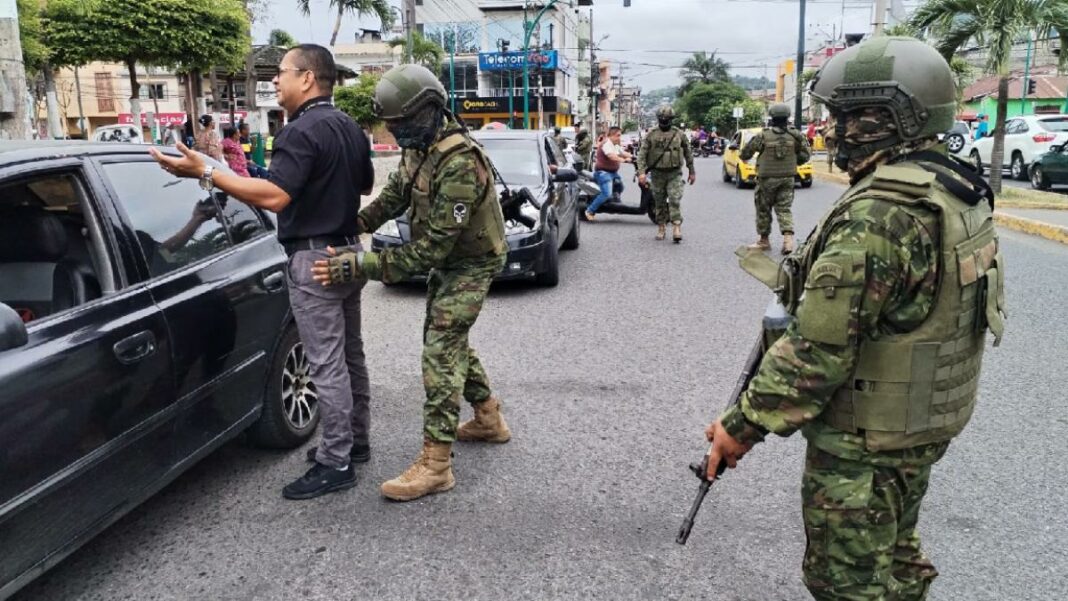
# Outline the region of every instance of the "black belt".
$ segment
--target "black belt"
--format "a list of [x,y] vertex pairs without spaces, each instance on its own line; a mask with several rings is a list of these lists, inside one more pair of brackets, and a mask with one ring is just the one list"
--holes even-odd
[[356,236],[320,236],[307,238],[282,241],[281,243],[287,255],[291,256],[297,252],[311,250],[324,249],[329,246],[338,247],[352,246],[357,244],[360,239]]

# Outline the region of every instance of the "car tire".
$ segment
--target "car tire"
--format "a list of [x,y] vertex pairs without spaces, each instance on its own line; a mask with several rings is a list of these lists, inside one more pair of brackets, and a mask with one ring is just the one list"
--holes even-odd
[[1050,182],[1046,177],[1040,165],[1034,164],[1031,168],[1030,179],[1032,188],[1038,190],[1048,190],[1050,187]]
[[971,162],[977,174],[981,176],[983,175],[984,171],[981,161],[981,158],[978,150],[971,150],[970,156]]
[[1013,178],[1019,181],[1026,181],[1028,178],[1028,167],[1025,163],[1021,153],[1015,152],[1013,155],[1012,161],[1010,165],[1010,172]]
[[289,324],[284,330],[270,363],[261,416],[250,428],[249,433],[253,442],[263,447],[288,449],[297,447],[308,441],[314,433],[320,418],[317,393],[308,373],[309,365],[295,324]]
[[725,183],[729,183],[733,180],[728,172],[725,164],[723,164],[721,169],[722,173],[722,181]]
[[800,183],[801,188],[806,189],[811,187],[813,182],[814,181],[811,178],[807,179],[802,179]]
[[737,189],[742,189],[746,188],[744,180],[741,175],[740,168],[737,168],[734,177],[735,181],[735,185]]
[[944,142],[946,145],[948,151],[953,154],[958,154],[965,147],[965,140],[962,134],[958,133],[951,133],[945,137]]
[[581,221],[579,217],[579,212],[577,207],[573,219],[573,226],[567,238],[565,239],[561,248],[565,250],[575,250],[579,248],[580,244],[580,225]]
[[559,259],[558,236],[557,226],[554,225],[550,227],[544,242],[545,246],[545,253],[543,259],[543,270],[536,275],[536,282],[540,285],[548,287],[555,287],[559,282]]

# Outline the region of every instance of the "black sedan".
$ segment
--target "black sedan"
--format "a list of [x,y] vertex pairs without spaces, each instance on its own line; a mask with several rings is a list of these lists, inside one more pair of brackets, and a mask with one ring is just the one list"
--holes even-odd
[[7,598],[228,440],[245,432],[262,445],[284,448],[300,445],[313,434],[319,416],[314,387],[308,380],[308,365],[291,315],[287,291],[287,260],[265,215],[218,192],[205,192],[194,179],[178,179],[161,170],[142,146],[61,142],[0,142],[0,416],[0,599]]
[[[471,134],[482,144],[508,187],[514,190],[525,188],[531,191],[519,209],[523,219],[508,220],[505,225],[509,251],[507,264],[497,279],[533,279],[542,285],[555,286],[559,280],[558,251],[578,248],[580,232],[579,208],[577,202],[577,175],[548,132],[517,130],[480,130]],[[384,248],[402,245],[410,240],[409,218],[407,214],[384,224],[372,237],[372,250],[377,252]],[[426,274],[416,274],[412,281],[425,280]]]

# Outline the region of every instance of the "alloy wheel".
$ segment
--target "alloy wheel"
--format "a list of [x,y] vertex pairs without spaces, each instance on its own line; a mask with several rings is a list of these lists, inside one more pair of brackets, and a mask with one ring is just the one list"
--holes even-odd
[[318,398],[316,388],[310,377],[309,363],[302,344],[298,343],[291,349],[287,355],[284,368],[281,375],[282,379],[281,393],[284,412],[287,422],[294,428],[299,430],[304,428],[311,422],[318,410]]

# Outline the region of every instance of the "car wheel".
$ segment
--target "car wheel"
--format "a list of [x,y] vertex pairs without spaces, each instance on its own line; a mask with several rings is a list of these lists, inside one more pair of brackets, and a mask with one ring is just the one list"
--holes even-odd
[[553,287],[557,285],[559,281],[559,262],[558,235],[557,228],[554,224],[549,230],[544,241],[545,249],[545,254],[543,260],[543,271],[536,275],[536,279],[537,283],[543,286]]
[[737,168],[735,174],[734,178],[735,180],[735,184],[737,189],[745,189],[745,183],[741,175],[740,168]]
[[801,188],[806,189],[811,187],[813,182],[814,181],[811,178],[807,179],[802,179],[800,183]]
[[975,170],[978,175],[983,175],[983,168],[980,156],[978,150],[973,150],[970,154],[970,158],[972,163]]
[[1035,164],[1031,168],[1030,179],[1032,187],[1037,190],[1048,190],[1050,187],[1050,183],[1044,174],[1040,165]]
[[722,176],[722,182],[729,183],[733,180],[727,170],[725,163],[721,168]]
[[269,366],[261,416],[249,431],[253,441],[262,446],[274,448],[294,448],[306,442],[313,434],[318,424],[320,417],[316,387],[310,378],[310,366],[296,327],[292,323],[285,329]]
[[567,250],[574,250],[580,247],[580,221],[578,209],[576,207],[575,215],[573,219],[573,225],[569,234],[563,243],[562,249]]
[[1012,160],[1010,166],[1010,171],[1012,178],[1023,182],[1027,177],[1027,170],[1021,154],[1017,152],[1013,154]]
[[958,153],[964,148],[965,142],[963,135],[958,133],[954,133],[947,135],[944,141],[949,151],[954,154]]

